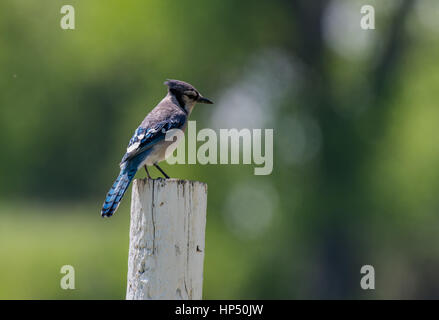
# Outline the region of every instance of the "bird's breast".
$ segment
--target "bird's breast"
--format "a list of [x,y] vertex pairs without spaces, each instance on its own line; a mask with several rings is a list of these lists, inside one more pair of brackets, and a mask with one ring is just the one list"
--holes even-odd
[[[166,156],[172,154],[177,147],[181,140],[180,140],[176,142],[174,137],[174,139],[173,139],[169,141],[163,140],[159,142],[151,148],[151,151],[139,167],[145,166],[143,165],[151,166],[166,159]],[[187,123],[180,129],[184,132],[187,126]],[[183,136],[182,139],[184,138]]]

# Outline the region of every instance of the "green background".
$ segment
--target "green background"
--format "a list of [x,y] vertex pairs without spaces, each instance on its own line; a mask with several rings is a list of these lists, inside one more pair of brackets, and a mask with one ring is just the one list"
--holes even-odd
[[[189,81],[216,104],[196,106],[192,116],[199,128],[274,128],[274,169],[269,176],[253,176],[253,165],[162,165],[171,177],[204,181],[209,186],[204,283],[204,299],[300,298],[361,299],[380,298],[439,298],[439,196],[439,107],[439,5],[435,0],[405,1],[292,0],[260,1],[241,0],[199,1],[2,0],[0,10],[0,299],[121,299],[125,298],[128,248],[130,190],[113,218],[101,219],[100,208],[107,191],[118,172],[118,163],[136,126],[166,93],[163,80],[171,78]],[[365,291],[360,288],[360,267],[367,264],[375,267],[377,289]],[[76,290],[60,289],[60,268],[68,263],[76,268]],[[361,7],[364,3],[375,6],[375,30],[360,29]],[[75,30],[61,30],[61,7],[67,3],[75,8]]]

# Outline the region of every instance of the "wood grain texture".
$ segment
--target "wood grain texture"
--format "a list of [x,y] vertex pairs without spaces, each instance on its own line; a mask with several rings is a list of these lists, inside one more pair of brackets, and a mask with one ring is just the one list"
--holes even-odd
[[172,179],[155,179],[134,180],[132,192],[129,256],[128,261],[127,291],[126,299],[142,300],[153,299],[202,299],[203,266],[204,260],[207,196],[207,185],[202,182]]

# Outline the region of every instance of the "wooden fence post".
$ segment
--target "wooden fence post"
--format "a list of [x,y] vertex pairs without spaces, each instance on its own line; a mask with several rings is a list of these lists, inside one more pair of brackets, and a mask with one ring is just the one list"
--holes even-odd
[[195,181],[171,179],[142,179],[133,181],[132,194],[129,251],[126,299],[140,300],[151,299],[202,299],[203,264],[204,260],[207,196],[207,184]]

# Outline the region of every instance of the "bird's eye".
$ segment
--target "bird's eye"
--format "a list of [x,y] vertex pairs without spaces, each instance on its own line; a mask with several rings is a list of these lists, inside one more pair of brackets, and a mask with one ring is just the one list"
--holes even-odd
[[189,91],[185,91],[184,94],[190,98],[192,99],[196,99],[198,95],[197,92],[196,92],[193,90],[187,90]]

